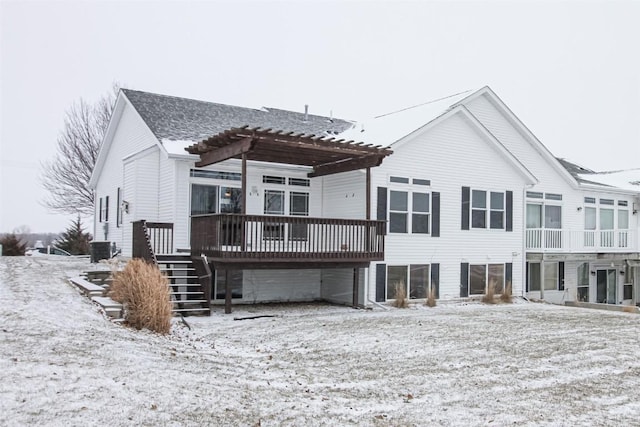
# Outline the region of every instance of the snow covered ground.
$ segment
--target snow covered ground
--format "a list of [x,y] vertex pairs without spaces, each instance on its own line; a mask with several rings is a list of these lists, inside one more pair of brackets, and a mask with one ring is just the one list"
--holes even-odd
[[[0,257],[0,425],[168,425],[342,425],[638,425],[640,413],[639,315],[526,303],[509,305],[441,304],[434,308],[355,310],[350,308],[322,305],[243,307],[226,316],[217,309],[211,317],[188,318],[192,331],[176,320],[169,337],[131,330],[107,320],[94,305],[66,282],[66,276],[90,267],[88,260],[10,257]],[[234,316],[272,314],[279,317],[234,321]]]

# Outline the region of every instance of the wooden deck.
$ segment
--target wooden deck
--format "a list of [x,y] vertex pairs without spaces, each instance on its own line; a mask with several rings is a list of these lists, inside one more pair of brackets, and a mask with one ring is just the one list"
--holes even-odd
[[384,239],[386,232],[386,225],[385,221],[346,219],[230,214],[215,214],[191,217],[191,254],[205,254],[213,263],[231,265],[235,268],[308,268],[332,265],[364,266],[370,262],[384,259]]

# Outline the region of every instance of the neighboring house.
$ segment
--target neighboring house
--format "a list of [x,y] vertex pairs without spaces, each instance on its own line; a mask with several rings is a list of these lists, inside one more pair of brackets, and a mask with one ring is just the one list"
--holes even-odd
[[[514,294],[555,302],[578,301],[633,304],[640,302],[638,273],[640,217],[637,213],[640,193],[638,170],[635,171],[635,186],[620,188],[589,181],[601,181],[606,175],[571,168],[568,162],[556,159],[489,87],[474,90],[378,117],[355,127],[361,140],[378,143],[392,141],[393,155],[373,171],[373,181],[379,188],[377,201],[381,219],[389,221],[384,263],[376,263],[370,274],[369,296],[379,301],[393,298],[395,283],[406,283],[408,295],[422,298],[429,281],[439,288],[439,295],[446,298],[483,294],[487,285],[493,281],[500,290],[510,281]],[[426,222],[415,230],[415,220]]]
[[578,300],[615,303],[640,303],[639,244],[639,190],[597,184],[602,176],[555,158],[488,86],[395,112],[359,124],[342,120],[268,108],[250,109],[122,89],[91,182],[96,197],[95,236],[114,243],[127,256],[133,255],[133,224],[143,220],[172,225],[168,252],[190,250],[193,256],[207,255],[215,276],[211,300],[222,300],[231,291],[235,302],[324,300],[362,306],[395,298],[396,286],[403,284],[410,299],[425,299],[430,285],[442,299],[482,295],[490,283],[499,292],[510,284],[514,294],[556,302]]

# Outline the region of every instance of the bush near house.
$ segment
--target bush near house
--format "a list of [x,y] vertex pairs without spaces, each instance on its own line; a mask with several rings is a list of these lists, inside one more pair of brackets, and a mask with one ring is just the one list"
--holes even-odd
[[109,296],[116,301],[122,303],[124,308],[124,318],[129,325],[137,329],[145,328],[165,335],[170,332],[172,312],[171,313],[170,290],[167,278],[154,266],[139,259],[130,260],[122,271],[114,273],[114,280],[111,286]]
[[22,243],[13,232],[0,238],[0,245],[2,245],[2,256],[24,256],[26,248],[26,243]]

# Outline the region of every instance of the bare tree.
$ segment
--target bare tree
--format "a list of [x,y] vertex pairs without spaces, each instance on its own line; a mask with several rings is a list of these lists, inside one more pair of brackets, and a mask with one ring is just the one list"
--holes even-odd
[[82,99],[72,105],[66,113],[64,127],[57,140],[57,152],[55,158],[42,164],[42,173],[40,178],[43,186],[50,193],[42,204],[52,211],[60,213],[89,215],[93,213],[94,201],[93,193],[88,185],[108,123],[114,108],[119,88],[119,84],[114,84],[112,90],[94,104],[90,104]]

